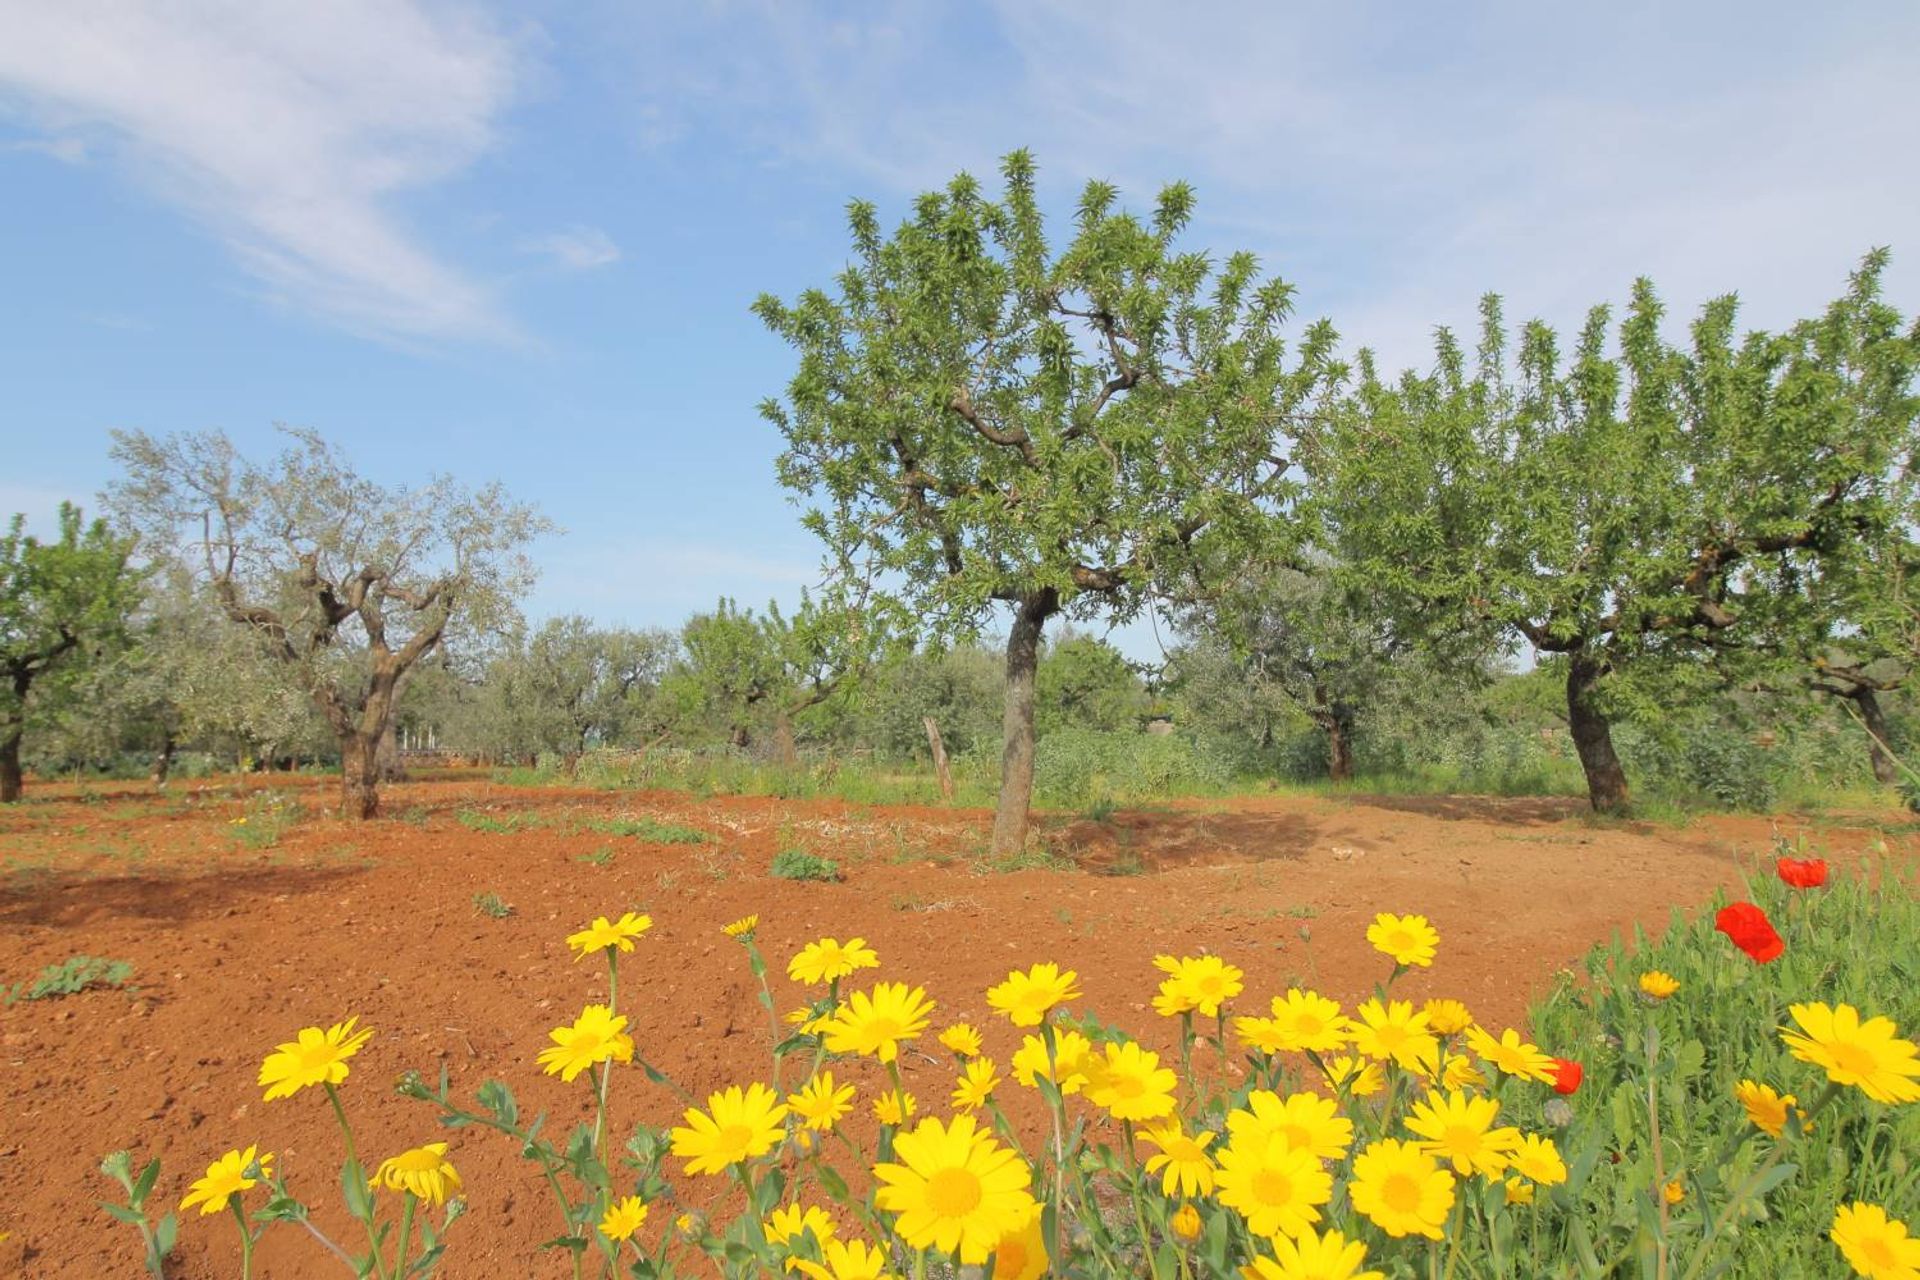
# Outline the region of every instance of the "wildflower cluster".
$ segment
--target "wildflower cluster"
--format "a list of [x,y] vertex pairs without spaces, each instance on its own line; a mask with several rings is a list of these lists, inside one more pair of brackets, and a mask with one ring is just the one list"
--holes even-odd
[[[647,1060],[618,1004],[621,957],[646,945],[649,917],[600,917],[566,939],[579,958],[604,957],[608,992],[527,1057],[563,1083],[591,1089],[593,1121],[556,1146],[497,1081],[483,1086],[475,1109],[410,1075],[401,1091],[435,1105],[443,1125],[500,1131],[538,1166],[558,1208],[574,1275],[797,1274],[821,1280],[871,1280],[954,1272],[1026,1280],[1045,1275],[1381,1280],[1391,1275],[1603,1275],[1587,1201],[1598,1169],[1644,1123],[1657,1155],[1625,1193],[1629,1224],[1617,1254],[1654,1259],[1653,1275],[1697,1276],[1792,1167],[1784,1158],[1855,1096],[1878,1108],[1920,1101],[1920,1054],[1891,1021],[1843,1003],[1792,1003],[1778,1042],[1805,1080],[1743,1080],[1724,1100],[1738,1134],[1709,1168],[1666,1165],[1655,1066],[1660,1027],[1693,988],[1661,969],[1620,975],[1621,993],[1643,1016],[1649,1076],[1609,1071],[1594,1124],[1573,1123],[1590,1098],[1587,1066],[1544,1048],[1519,1028],[1484,1026],[1461,1000],[1404,998],[1395,984],[1441,957],[1440,930],[1423,916],[1379,914],[1366,937],[1391,965],[1371,994],[1349,1007],[1323,993],[1295,986],[1239,1012],[1247,975],[1215,954],[1153,957],[1165,1038],[1144,1042],[1089,1015],[1077,972],[1043,959],[980,992],[991,1021],[941,1023],[925,988],[891,976],[864,939],[818,938],[795,947],[784,970],[807,1001],[781,1016],[760,944],[769,924],[753,916],[725,926],[756,976],[772,1042],[767,1074],[693,1098]],[[319,1237],[355,1274],[409,1278],[433,1271],[465,1186],[442,1141],[403,1150],[364,1174],[338,1092],[371,1033],[352,1020],[302,1031],[267,1057],[258,1077],[272,1101],[319,1090],[336,1114],[344,1143],[346,1207],[368,1235],[364,1254]],[[276,1219],[313,1225],[276,1176],[273,1154],[249,1145],[216,1159],[181,1206],[236,1217],[248,1265],[257,1231]],[[1831,1247],[1857,1273],[1875,1280],[1912,1280],[1920,1246],[1882,1205],[1849,1196],[1832,1202]],[[634,1074],[679,1096],[680,1124],[636,1128],[616,1154],[607,1133],[615,1082]],[[1717,926],[1757,962],[1772,964],[1789,946],[1758,905]],[[1824,885],[1825,868],[1781,867],[1786,884]],[[259,1188],[267,1201],[250,1219],[239,1206]],[[391,1193],[401,1222],[393,1230],[379,1193]]]

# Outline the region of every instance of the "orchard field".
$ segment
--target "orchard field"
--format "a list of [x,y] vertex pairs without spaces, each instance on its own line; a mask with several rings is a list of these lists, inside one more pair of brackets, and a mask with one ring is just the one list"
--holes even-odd
[[[932,1033],[951,1022],[973,1023],[1002,1063],[1019,1041],[983,996],[1010,971],[1051,959],[1078,970],[1085,1007],[1173,1061],[1179,1026],[1151,1009],[1156,954],[1215,954],[1245,972],[1245,992],[1232,1011],[1255,1013],[1292,985],[1357,1004],[1383,976],[1365,929],[1379,912],[1422,912],[1442,937],[1438,965],[1400,978],[1395,996],[1455,996],[1487,1027],[1526,1027],[1527,1009],[1593,945],[1733,889],[1785,839],[1843,866],[1911,863],[1917,828],[1898,810],[1815,818],[1710,816],[1672,824],[1594,818],[1579,799],[1276,795],[1186,801],[1093,815],[1036,814],[1039,854],[992,860],[986,810],[505,785],[470,770],[390,787],[381,823],[340,821],[323,780],[201,779],[158,794],[141,785],[46,785],[0,815],[0,978],[19,984],[78,955],[126,963],[129,970],[77,995],[13,1000],[1,1008],[0,1270],[9,1275],[122,1276],[139,1273],[139,1239],[95,1208],[115,1191],[98,1164],[114,1148],[161,1160],[155,1217],[221,1152],[259,1143],[334,1240],[354,1240],[339,1202],[339,1134],[325,1105],[309,1096],[264,1103],[254,1077],[273,1046],[354,1015],[373,1032],[342,1087],[368,1164],[400,1149],[446,1139],[471,1209],[453,1228],[444,1273],[453,1276],[568,1276],[566,1252],[539,1250],[559,1229],[539,1172],[500,1134],[438,1128],[430,1109],[389,1087],[404,1071],[445,1072],[458,1098],[492,1077],[513,1081],[523,1111],[548,1111],[554,1133],[592,1117],[592,1092],[538,1072],[535,1057],[580,1003],[605,998],[604,966],[577,962],[565,939],[595,916],[644,911],[655,922],[623,972],[620,1001],[640,1056],[696,1096],[765,1074],[769,1033],[754,979],[724,925],[753,914],[780,1011],[811,998],[783,973],[788,957],[819,936],[866,938],[887,976],[922,984],[937,1008],[929,1034],[900,1051],[902,1083],[938,1111],[953,1069]],[[230,1219],[187,1212],[169,1276],[237,1275],[239,1247]],[[327,1261],[312,1238],[286,1222],[263,1235],[255,1275],[302,1277]],[[678,1124],[682,1103],[635,1071],[618,1081],[621,1124]],[[835,1063],[859,1091],[850,1130],[872,1138],[868,1099],[885,1085],[875,1062]],[[777,855],[798,851],[833,861],[838,881],[795,881],[769,874]],[[684,1206],[713,1200],[723,1180],[673,1177]],[[1007,1082],[1011,1114],[1035,1120],[1039,1095]],[[1233,1078],[1246,1064],[1203,1046],[1202,1057]]]

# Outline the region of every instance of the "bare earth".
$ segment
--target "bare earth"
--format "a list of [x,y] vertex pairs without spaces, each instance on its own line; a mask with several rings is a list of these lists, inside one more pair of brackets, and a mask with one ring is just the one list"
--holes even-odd
[[[141,1275],[136,1237],[94,1207],[114,1189],[96,1165],[114,1147],[165,1161],[155,1202],[164,1208],[221,1152],[255,1142],[272,1152],[332,1235],[351,1241],[338,1208],[339,1138],[317,1094],[264,1104],[254,1078],[263,1055],[303,1027],[357,1015],[377,1032],[342,1089],[368,1162],[442,1136],[428,1108],[388,1089],[404,1069],[447,1070],[463,1098],[489,1076],[510,1080],[526,1111],[549,1110],[555,1130],[587,1111],[587,1089],[540,1075],[533,1061],[548,1031],[606,992],[602,966],[574,963],[563,937],[595,915],[644,908],[657,922],[623,976],[621,1001],[643,1055],[696,1092],[767,1075],[767,1029],[743,955],[719,927],[755,912],[783,1009],[804,1001],[781,974],[786,957],[815,936],[861,934],[880,952],[883,977],[912,977],[939,1005],[934,1021],[973,1020],[1003,1064],[1018,1039],[987,1013],[982,992],[1014,966],[1054,958],[1079,970],[1088,1007],[1165,1048],[1172,1031],[1150,1012],[1155,953],[1214,951],[1248,971],[1244,1010],[1296,980],[1351,1002],[1383,976],[1363,929],[1377,910],[1425,912],[1443,934],[1438,967],[1403,983],[1407,995],[1455,994],[1496,1027],[1519,1022],[1528,1000],[1589,946],[1636,922],[1658,929],[1674,908],[1694,909],[1769,849],[1774,829],[1842,858],[1883,842],[1896,854],[1920,849],[1912,832],[1788,818],[1702,818],[1685,827],[1590,823],[1575,800],[1268,796],[1040,822],[1043,841],[1077,868],[988,873],[979,862],[991,816],[983,811],[507,787],[454,777],[391,788],[385,820],[366,826],[319,816],[334,794],[319,779],[254,781],[299,793],[309,814],[273,848],[249,849],[236,838],[245,782],[179,784],[171,791],[43,786],[0,816],[0,978],[13,984],[77,953],[131,961],[132,987],[0,1008],[0,1275],[87,1278]],[[472,1202],[441,1273],[450,1277],[563,1276],[564,1257],[535,1248],[560,1228],[537,1172],[497,1136],[467,1131],[449,1135]],[[232,1221],[189,1214],[170,1276],[237,1275]],[[255,1274],[284,1279],[334,1273],[317,1244],[284,1225],[267,1234]],[[677,1122],[673,1097],[635,1074],[618,1082],[615,1111],[624,1124]],[[643,816],[702,830],[711,842],[668,846],[584,829],[589,820]],[[793,884],[768,877],[771,854],[795,846],[838,859],[847,874],[840,884]],[[907,1085],[938,1111],[951,1084],[946,1063],[906,1054]],[[500,834],[468,829],[457,815],[530,816],[542,825]],[[475,893],[495,892],[515,909],[498,921],[474,911]],[[868,1062],[846,1064],[864,1099],[878,1077]]]

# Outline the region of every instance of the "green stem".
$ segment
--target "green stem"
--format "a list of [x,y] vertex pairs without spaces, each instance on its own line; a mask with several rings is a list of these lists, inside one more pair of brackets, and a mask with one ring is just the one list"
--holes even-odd
[[394,1274],[401,1277],[405,1276],[418,1198],[410,1191],[405,1193],[400,1234],[395,1257]]
[[241,1280],[251,1280],[254,1237],[249,1229],[244,1212],[237,1197],[229,1198],[228,1205],[238,1225],[241,1238],[242,1259],[241,1266]]
[[[1781,1159],[1790,1144],[1777,1140],[1766,1157],[1743,1182],[1715,1217],[1702,1237],[1693,1261],[1681,1280],[1696,1280],[1705,1266],[1715,1239],[1728,1224],[1734,1214],[1744,1208],[1749,1192]],[[1842,1086],[1830,1081],[1812,1107],[1805,1113],[1800,1125],[1800,1132],[1804,1133],[1814,1119],[1841,1090]]]
[[348,1161],[353,1177],[358,1180],[361,1197],[368,1207],[364,1216],[359,1215],[367,1233],[374,1274],[381,1280],[386,1280],[387,1272],[380,1254],[379,1236],[376,1228],[371,1186],[358,1159],[355,1141],[336,1088],[332,1082],[323,1082],[323,1087],[330,1102],[343,1136]]

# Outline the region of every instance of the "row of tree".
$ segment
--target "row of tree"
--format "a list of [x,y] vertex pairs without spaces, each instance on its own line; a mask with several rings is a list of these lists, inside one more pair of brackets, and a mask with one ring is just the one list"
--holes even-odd
[[[1216,708],[1278,702],[1320,727],[1334,777],[1350,775],[1355,728],[1380,699],[1450,701],[1518,653],[1563,681],[1565,719],[1597,809],[1623,808],[1631,796],[1612,726],[1705,697],[1810,690],[1844,699],[1884,747],[1880,696],[1904,683],[1920,632],[1905,583],[1916,560],[1914,462],[1920,329],[1881,298],[1885,254],[1871,253],[1826,312],[1776,333],[1740,332],[1734,298],[1710,302],[1679,337],[1649,283],[1637,283],[1623,316],[1595,307],[1570,345],[1538,321],[1512,332],[1489,297],[1473,352],[1443,329],[1430,367],[1389,378],[1321,321],[1287,341],[1292,292],[1246,252],[1217,256],[1183,245],[1194,195],[1176,183],[1142,216],[1122,208],[1112,187],[1088,184],[1061,245],[1049,242],[1029,157],[1013,154],[997,199],[966,175],[922,198],[890,235],[867,203],[851,206],[852,260],[830,287],[754,308],[799,356],[787,393],[761,406],[785,446],[776,463],[826,550],[825,581],[792,617],[722,605],[674,634],[604,630],[567,618],[525,633],[515,608],[532,576],[523,549],[546,523],[500,491],[437,478],[417,490],[376,485],[309,431],[267,464],[243,459],[222,435],[117,435],[110,526],[63,513],[59,538],[43,545],[13,527],[1,559],[0,788],[18,795],[20,736],[39,686],[79,690],[92,675],[131,695],[92,719],[102,738],[221,731],[286,743],[303,700],[333,739],[349,813],[376,813],[381,751],[404,708],[418,704],[503,752],[560,751],[681,733],[791,744],[797,719],[856,705],[880,672],[951,678],[950,654],[1004,625],[997,850],[1022,844],[1033,784],[1046,630],[1059,619],[1100,630],[1157,610],[1186,638],[1185,687],[1216,689]],[[77,661],[139,635],[123,671]],[[897,743],[913,729],[904,721],[870,728]]]

